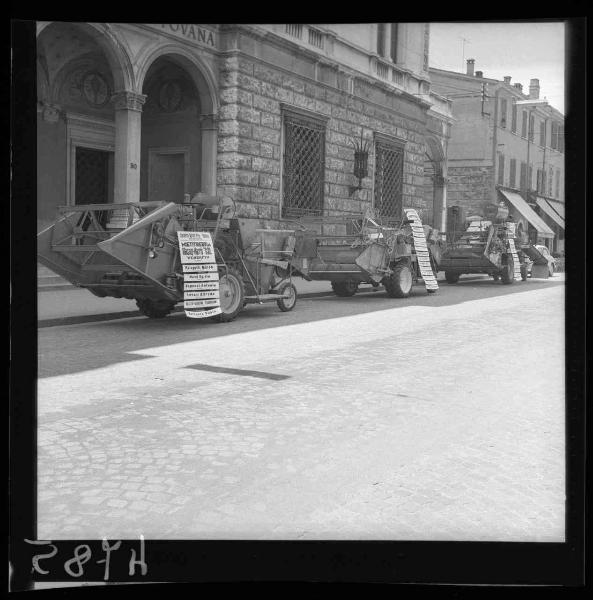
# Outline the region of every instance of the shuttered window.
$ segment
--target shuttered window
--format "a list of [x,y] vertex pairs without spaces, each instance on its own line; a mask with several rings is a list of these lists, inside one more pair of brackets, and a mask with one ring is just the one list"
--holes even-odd
[[525,162],[521,162],[520,169],[520,189],[524,192],[527,188],[527,166]]
[[516,133],[517,129],[517,106],[513,103],[511,110],[511,131],[512,133]]
[[527,111],[522,111],[522,120],[521,133],[521,137],[526,138],[527,136],[527,123],[528,115]]
[[541,146],[545,146],[546,142],[546,122],[541,120],[540,125],[540,138],[539,145]]
[[501,98],[500,101],[500,124],[501,128],[506,128],[507,122],[507,99],[505,98]]
[[512,158],[514,159],[510,159],[509,170],[509,187],[513,188],[515,187],[516,179],[516,159]]
[[504,166],[505,162],[504,160],[504,156],[501,152],[501,154],[499,154],[498,169],[498,184],[503,186],[504,182]]

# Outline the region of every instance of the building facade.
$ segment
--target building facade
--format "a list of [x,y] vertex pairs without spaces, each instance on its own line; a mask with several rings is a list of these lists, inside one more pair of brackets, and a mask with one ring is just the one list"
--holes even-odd
[[[57,206],[107,202],[164,201],[184,202],[198,192],[231,196],[240,216],[259,218],[266,222],[300,214],[338,214],[363,211],[370,206],[383,217],[400,217],[402,205],[418,208],[425,221],[442,228],[446,204],[446,154],[451,125],[451,101],[431,91],[428,68],[429,34],[428,24],[341,24],[320,26],[308,24],[237,25],[70,23],[44,22],[37,25],[38,151],[38,228],[54,222]],[[368,150],[366,170],[355,170],[355,149]]]
[[520,83],[511,84],[511,77],[505,77],[503,81],[485,77],[481,71],[474,71],[474,59],[468,59],[466,74],[431,68],[430,73],[433,89],[451,100],[453,114],[456,120],[449,143],[448,158],[448,211],[461,215],[483,214],[487,206],[502,201],[508,205],[519,226],[532,241],[545,244],[553,251],[562,251],[564,247],[564,116],[540,97],[539,79],[530,80],[529,93],[525,93]]

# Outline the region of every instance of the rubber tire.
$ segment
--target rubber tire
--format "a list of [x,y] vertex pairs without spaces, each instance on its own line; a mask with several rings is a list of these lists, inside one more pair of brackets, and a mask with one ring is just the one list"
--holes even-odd
[[278,294],[283,294],[287,288],[292,288],[293,299],[278,298],[277,303],[280,310],[284,312],[288,312],[292,310],[295,306],[297,301],[297,291],[295,286],[290,282],[283,282],[278,289]]
[[459,281],[460,275],[460,274],[455,272],[449,271],[445,271],[445,278],[448,284],[455,284]]
[[520,269],[521,273],[521,279],[522,281],[526,281],[527,279],[527,268],[525,265],[521,265]]
[[[235,289],[238,295],[238,296],[231,306],[231,310],[225,311],[218,315],[212,317],[215,322],[229,322],[235,319],[245,306],[245,287],[243,279],[239,272],[235,269],[230,267],[229,268],[220,270],[219,286],[224,286],[225,279],[232,281],[232,285]],[[221,298],[220,308],[223,309],[223,303]],[[221,288],[221,296],[223,291]]]
[[349,297],[355,295],[357,291],[360,283],[350,279],[343,281],[331,281],[331,286],[334,292],[337,296],[344,297]]
[[503,267],[500,274],[502,283],[507,285],[513,283],[515,279],[514,276],[514,268],[513,259],[509,256],[507,259],[507,262]]
[[166,317],[167,315],[171,313],[176,303],[165,300],[140,299],[136,299],[136,303],[141,313],[145,316],[152,319],[158,319]]
[[[405,263],[400,263],[395,266],[391,275],[383,279],[383,284],[389,297],[398,298],[405,298],[409,296],[413,286],[413,279],[412,272],[409,265]],[[402,276],[406,271],[410,281],[409,289],[402,287]]]

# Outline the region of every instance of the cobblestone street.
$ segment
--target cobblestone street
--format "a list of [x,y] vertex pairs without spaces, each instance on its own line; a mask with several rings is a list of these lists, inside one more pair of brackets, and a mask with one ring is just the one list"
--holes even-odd
[[[564,541],[564,402],[563,285],[550,281],[539,285],[514,285],[512,292],[493,296],[494,284],[470,301],[451,303],[395,301],[370,294],[348,299],[303,300],[289,316],[264,307],[251,308],[229,325],[187,324],[182,314],[157,322],[144,319],[40,329],[38,512],[38,539],[116,538],[267,539],[346,539]],[[64,363],[52,373],[47,358],[57,347]],[[445,286],[438,295],[463,294],[463,286]],[[122,354],[115,346],[116,338],[136,346]],[[81,334],[96,340],[96,345],[75,345]]]

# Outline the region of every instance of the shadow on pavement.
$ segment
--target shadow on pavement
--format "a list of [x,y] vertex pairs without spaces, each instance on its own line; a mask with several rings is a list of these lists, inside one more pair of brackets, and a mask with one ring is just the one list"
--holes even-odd
[[190,319],[180,312],[155,320],[142,317],[66,326],[42,328],[38,332],[38,378],[69,374],[104,367],[114,364],[148,358],[131,353],[147,348],[286,326],[356,315],[408,306],[419,306],[435,308],[488,298],[564,285],[564,280],[529,280],[505,286],[488,278],[467,278],[454,285],[440,284],[438,293],[428,295],[423,286],[415,286],[412,295],[405,299],[391,299],[382,291],[361,293],[349,298],[330,296],[298,300],[294,311],[287,313],[280,312],[275,303],[259,305],[248,305],[235,321],[228,323],[215,323],[208,320]]

